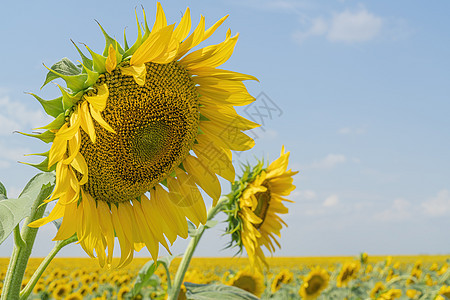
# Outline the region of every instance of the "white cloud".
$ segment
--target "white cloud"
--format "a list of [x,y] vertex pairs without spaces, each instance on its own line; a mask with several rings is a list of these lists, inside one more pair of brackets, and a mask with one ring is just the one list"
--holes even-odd
[[344,135],[360,135],[365,133],[366,131],[367,130],[363,127],[355,128],[346,127],[345,127],[338,129],[338,133]]
[[318,161],[314,162],[311,166],[313,168],[331,168],[337,165],[338,164],[346,162],[347,160],[346,156],[345,156],[341,154],[328,154],[326,157]]
[[334,15],[331,21],[329,30],[327,34],[327,39],[336,42],[362,42],[370,40],[377,36],[382,28],[383,20],[380,18],[370,13],[365,9],[361,9],[355,13],[348,10]]
[[309,21],[309,27],[305,30],[296,31],[293,35],[293,39],[299,43],[303,42],[306,38],[316,36],[324,36],[328,41],[335,42],[343,42],[347,43],[364,42],[371,40],[378,36],[383,26],[383,19],[369,12],[365,8],[361,8],[356,11],[351,11],[347,9],[338,13],[333,13],[331,17],[325,18],[321,17],[311,18]]
[[421,204],[421,206],[424,210],[425,214],[436,217],[441,216],[447,215],[447,217],[450,213],[450,191],[446,189],[442,189],[444,190],[439,191],[436,197],[431,198]]
[[30,153],[30,149],[26,148],[13,148],[8,145],[4,145],[0,142],[0,151],[1,155],[0,160],[0,169],[4,169],[10,167],[12,162],[15,163],[18,161],[23,160],[24,156],[24,154],[29,153]]
[[46,115],[42,110],[32,110],[22,103],[18,101],[13,101],[7,96],[2,94],[0,97],[0,135],[10,135],[13,131],[18,130],[24,130],[28,132],[33,128],[42,126],[50,122],[51,118]]
[[317,196],[316,192],[312,190],[296,190],[290,195],[292,195],[291,197],[298,200],[311,200],[316,198]]
[[322,205],[325,207],[331,207],[336,206],[339,202],[339,197],[337,195],[333,194],[326,198]]
[[411,203],[408,201],[402,198],[398,198],[393,201],[393,202],[391,206],[387,209],[381,212],[374,215],[374,219],[377,221],[402,221],[411,218],[412,214],[411,209]]

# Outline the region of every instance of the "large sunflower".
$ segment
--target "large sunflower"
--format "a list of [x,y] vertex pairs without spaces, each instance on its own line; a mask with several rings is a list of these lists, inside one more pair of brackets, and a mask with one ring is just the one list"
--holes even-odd
[[237,245],[240,253],[245,248],[252,266],[261,269],[263,263],[267,266],[266,258],[261,248],[263,245],[271,252],[275,251],[274,244],[281,247],[275,236],[280,237],[280,231],[283,225],[288,226],[278,214],[287,214],[288,208],[284,206],[283,201],[294,202],[283,197],[289,195],[294,188],[292,176],[299,172],[287,171],[289,156],[289,152],[285,153],[284,146],[283,146],[280,157],[271,163],[267,168],[263,168],[263,162],[258,163],[252,170],[248,165],[241,179],[235,182],[232,187],[232,195],[228,207],[228,227],[227,232],[231,234],[232,238],[230,246]]
[[238,36],[232,37],[229,29],[224,41],[187,54],[189,50],[208,38],[224,22],[226,16],[206,30],[203,16],[195,30],[189,35],[191,27],[190,11],[187,9],[178,25],[168,25],[162,7],[158,2],[156,18],[152,30],[148,27],[144,12],[144,22],[142,29],[137,19],[138,35],[136,42],[129,48],[126,39],[123,47],[100,27],[106,39],[106,46],[101,56],[86,47],[92,58],[86,57],[75,44],[82,60],[77,66],[65,58],[51,67],[44,84],[61,77],[68,87],[59,87],[63,95],[53,100],[44,100],[35,95],[49,115],[56,119],[43,128],[46,132],[30,135],[52,144],[50,152],[40,154],[47,158],[36,167],[46,171],[56,169],[56,187],[47,202],[58,200],[50,215],[29,225],[36,228],[58,218],[63,218],[55,240],[64,240],[76,233],[80,244],[91,257],[98,256],[100,265],[110,265],[116,236],[120,244],[121,254],[120,267],[132,261],[134,251],[146,246],[155,260],[158,255],[159,243],[168,248],[166,237],[172,244],[178,235],[186,239],[188,232],[186,217],[196,225],[206,222],[206,211],[199,187],[209,195],[215,204],[222,192],[217,176],[234,181],[235,173],[231,160],[231,150],[244,151],[254,147],[254,141],[241,131],[259,126],[238,115],[233,107],[251,103],[254,99],[247,91],[242,81],[257,79],[252,76],[217,68],[232,55]]

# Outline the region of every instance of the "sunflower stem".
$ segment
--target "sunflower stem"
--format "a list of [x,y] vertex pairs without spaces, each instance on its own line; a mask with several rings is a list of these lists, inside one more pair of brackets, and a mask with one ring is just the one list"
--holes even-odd
[[14,240],[15,244],[8,267],[8,269],[5,277],[3,290],[0,298],[3,299],[14,300],[19,299],[19,295],[23,278],[24,276],[26,267],[34,244],[38,228],[27,227],[29,223],[42,217],[46,208],[46,204],[41,205],[42,201],[42,197],[37,197],[31,209],[31,214],[25,221],[19,233],[18,225],[14,230]]
[[77,237],[76,234],[71,237],[65,240],[56,242],[54,247],[47,256],[41,263],[34,273],[29,281],[25,287],[20,293],[20,300],[27,299],[30,294],[34,288],[34,287],[45,270],[52,260],[61,249],[67,245],[77,241]]
[[[196,235],[192,237],[187,248],[186,249],[181,262],[177,270],[174,280],[172,288],[168,290],[168,299],[173,300],[178,299],[179,294],[181,286],[183,282],[185,274],[188,268],[193,255],[198,244],[203,234],[208,227],[204,225],[200,225],[197,230]],[[212,220],[223,208],[225,202],[229,201],[228,197],[224,196],[219,199],[219,200],[216,206],[210,208],[207,215],[207,221]]]

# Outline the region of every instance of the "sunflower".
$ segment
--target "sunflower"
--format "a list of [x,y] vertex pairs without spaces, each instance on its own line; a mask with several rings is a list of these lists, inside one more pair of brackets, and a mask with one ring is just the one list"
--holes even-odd
[[222,18],[206,30],[203,15],[195,30],[189,35],[191,24],[190,12],[188,7],[178,25],[168,25],[162,6],[158,3],[155,23],[150,31],[144,12],[144,23],[142,27],[137,19],[138,35],[136,42],[129,47],[126,39],[123,47],[100,26],[106,40],[106,46],[102,54],[97,54],[86,46],[90,59],[74,44],[83,60],[76,65],[66,58],[51,67],[44,84],[59,78],[66,82],[67,87],[59,86],[62,96],[52,100],[44,100],[32,94],[55,120],[43,127],[44,132],[37,134],[26,134],[53,144],[48,152],[39,154],[46,157],[43,162],[34,166],[45,171],[56,170],[56,187],[47,202],[58,200],[50,215],[31,223],[30,227],[38,227],[62,217],[62,223],[54,240],[64,240],[76,233],[80,244],[91,257],[97,256],[101,266],[111,265],[116,235],[120,244],[121,258],[118,267],[129,264],[135,252],[146,246],[154,259],[158,257],[159,243],[169,250],[166,237],[172,245],[177,236],[188,237],[187,217],[197,226],[206,222],[206,209],[199,187],[212,197],[214,206],[221,194],[221,188],[217,175],[229,181],[234,181],[235,173],[231,160],[231,150],[244,151],[254,147],[254,141],[242,132],[260,126],[238,115],[233,107],[251,103],[255,99],[247,92],[243,80],[258,80],[252,76],[217,68],[230,58],[239,37],[228,30],[224,41],[216,45],[208,46],[187,54],[193,48],[210,37],[226,18]]
[[83,300],[84,298],[84,296],[78,292],[74,292],[76,293],[72,293],[68,295],[65,299],[66,300]]
[[328,285],[329,281],[329,276],[328,272],[320,267],[314,267],[306,277],[303,282],[300,288],[299,293],[302,299],[309,300],[316,299],[321,293]]
[[377,282],[372,289],[370,293],[370,298],[375,299],[377,299],[378,295],[381,294],[382,291],[386,289],[385,285],[381,282]]
[[357,272],[359,271],[359,264],[352,262],[353,263],[348,262],[343,265],[343,266],[339,274],[338,274],[336,286],[339,287],[345,287],[351,280],[357,276]]
[[255,295],[260,298],[265,289],[264,280],[264,276],[260,272],[253,270],[248,269],[244,269],[237,272],[226,284],[230,286],[234,286],[244,290]]
[[283,269],[281,272],[276,275],[272,282],[271,287],[271,291],[272,293],[276,293],[281,287],[282,282],[283,283],[286,284],[290,283],[293,279],[293,273],[286,269]]
[[381,294],[377,299],[384,300],[394,300],[400,297],[401,297],[402,293],[400,289],[391,289]]
[[126,286],[122,286],[118,292],[117,297],[118,300],[122,300],[125,299],[125,295],[130,292],[130,288]]
[[56,299],[62,299],[72,291],[71,286],[67,284],[60,284],[62,285],[58,285],[53,291],[52,296]]
[[283,201],[294,202],[282,197],[289,195],[294,188],[292,176],[298,173],[287,169],[290,152],[286,153],[283,145],[280,157],[271,163],[267,168],[263,168],[263,161],[261,161],[253,168],[247,165],[244,173],[241,178],[232,185],[232,191],[231,200],[228,204],[228,224],[227,233],[231,234],[231,241],[229,247],[238,245],[240,253],[245,248],[247,252],[251,265],[261,270],[262,263],[267,266],[266,258],[260,246],[265,246],[272,254],[275,250],[274,242],[279,247],[281,247],[275,236],[280,237],[280,231],[283,225],[288,226],[278,214],[286,214],[289,210],[284,206]]
[[445,297],[450,299],[450,286],[444,285],[440,288],[439,293],[439,295],[445,296]]

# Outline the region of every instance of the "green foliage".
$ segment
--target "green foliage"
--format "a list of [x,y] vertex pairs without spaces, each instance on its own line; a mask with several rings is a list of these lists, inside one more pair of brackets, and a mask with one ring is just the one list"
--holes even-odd
[[207,300],[211,299],[232,300],[253,300],[260,299],[248,292],[239,288],[222,284],[197,284],[186,282],[184,284],[186,288],[186,298],[190,300]]
[[133,287],[131,291],[132,297],[138,295],[142,288],[150,286],[156,288],[161,282],[158,276],[154,274],[158,267],[162,265],[167,269],[168,269],[173,258],[173,255],[168,257],[163,257],[157,260],[156,263],[152,260],[148,262],[142,267],[138,273]]
[[20,195],[17,199],[5,199],[0,201],[0,244],[7,238],[20,221],[29,216],[30,216],[32,204],[38,199],[42,201],[47,198],[53,189],[55,181],[55,175],[52,173],[39,173],[29,181]]
[[7,193],[6,189],[2,183],[0,181],[0,200],[6,199],[7,197]]

